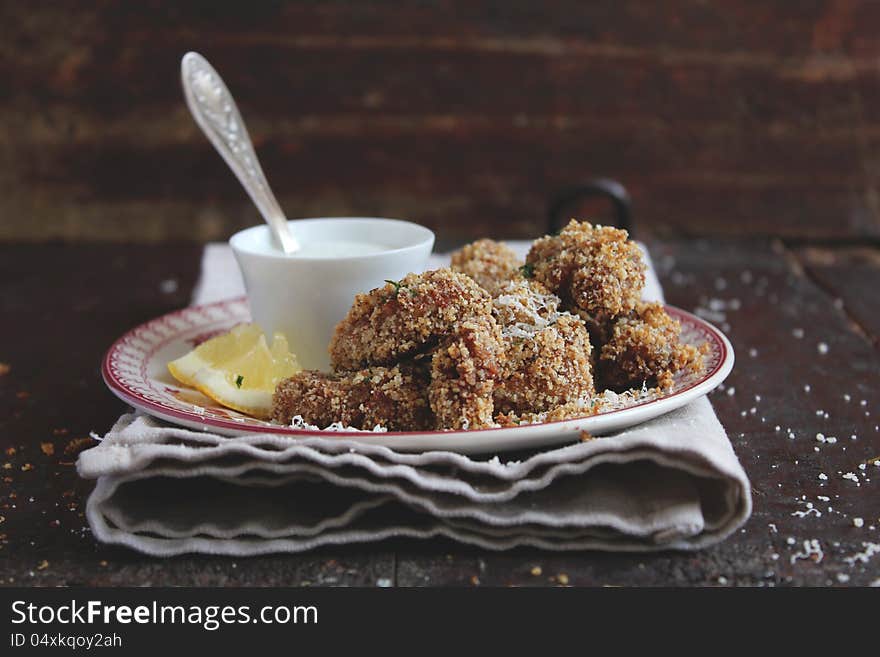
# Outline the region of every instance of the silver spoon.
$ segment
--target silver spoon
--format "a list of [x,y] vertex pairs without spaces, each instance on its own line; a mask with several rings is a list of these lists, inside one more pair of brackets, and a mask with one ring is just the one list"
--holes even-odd
[[187,104],[196,122],[235,174],[259,210],[274,236],[277,243],[285,253],[294,253],[300,249],[300,244],[290,231],[284,214],[271,190],[262,170],[245,126],[234,100],[219,74],[202,56],[195,52],[187,52],[181,61],[181,78]]

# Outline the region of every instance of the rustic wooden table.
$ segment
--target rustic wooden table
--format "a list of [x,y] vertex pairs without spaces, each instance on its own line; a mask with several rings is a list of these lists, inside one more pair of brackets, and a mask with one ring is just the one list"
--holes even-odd
[[864,585],[880,583],[880,468],[873,463],[880,458],[880,252],[875,246],[802,246],[774,242],[681,240],[649,243],[670,303],[702,314],[726,330],[737,352],[737,364],[724,389],[712,393],[712,401],[753,484],[754,514],[745,527],[722,544],[695,554],[666,553],[642,555],[592,553],[558,554],[522,549],[500,555],[443,541],[418,542],[399,540],[300,554],[241,559],[193,556],[161,560],[94,542],[82,513],[92,483],[78,479],[74,466],[76,452],[89,444],[89,432],[104,432],[126,407],[106,390],[99,375],[99,359],[114,338],[138,323],[186,304],[197,276],[199,246],[0,245],[0,464],[0,581],[4,585],[365,585]]

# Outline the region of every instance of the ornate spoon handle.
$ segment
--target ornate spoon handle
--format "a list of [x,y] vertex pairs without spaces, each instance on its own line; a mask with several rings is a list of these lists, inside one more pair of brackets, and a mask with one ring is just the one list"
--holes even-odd
[[261,213],[284,252],[291,253],[299,250],[300,245],[288,229],[286,218],[269,186],[260,165],[245,125],[234,100],[219,74],[202,56],[194,52],[188,52],[183,58],[181,64],[182,83],[187,104],[196,122],[235,174]]

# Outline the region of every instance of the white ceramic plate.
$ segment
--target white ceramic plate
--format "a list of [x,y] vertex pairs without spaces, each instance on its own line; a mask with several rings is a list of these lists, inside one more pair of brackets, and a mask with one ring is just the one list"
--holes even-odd
[[[113,393],[135,408],[174,424],[230,436],[254,433],[271,433],[299,437],[316,435],[315,431],[296,429],[256,419],[219,406],[197,391],[178,385],[168,372],[166,363],[185,354],[199,343],[240,323],[250,321],[246,298],[238,298],[179,310],[150,321],[126,333],[108,350],[101,368],[104,379]],[[734,356],[730,342],[717,328],[689,313],[667,305],[667,311],[682,323],[682,341],[692,344],[708,343],[710,348],[702,375],[679,375],[673,388],[662,396],[627,407],[579,419],[513,427],[458,431],[401,432],[319,432],[324,437],[339,437],[388,446],[403,451],[447,450],[462,453],[497,453],[567,443],[577,439],[581,430],[600,435],[641,423],[678,408],[719,386],[733,368]]]

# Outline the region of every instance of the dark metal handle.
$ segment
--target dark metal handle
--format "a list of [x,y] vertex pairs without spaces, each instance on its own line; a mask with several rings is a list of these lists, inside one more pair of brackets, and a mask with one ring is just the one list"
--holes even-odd
[[549,206],[548,213],[549,232],[553,233],[563,228],[569,216],[563,213],[568,209],[587,198],[604,197],[612,202],[614,209],[616,226],[627,230],[631,237],[635,235],[631,209],[631,200],[624,186],[615,180],[600,178],[591,180],[583,184],[565,189],[554,197]]

